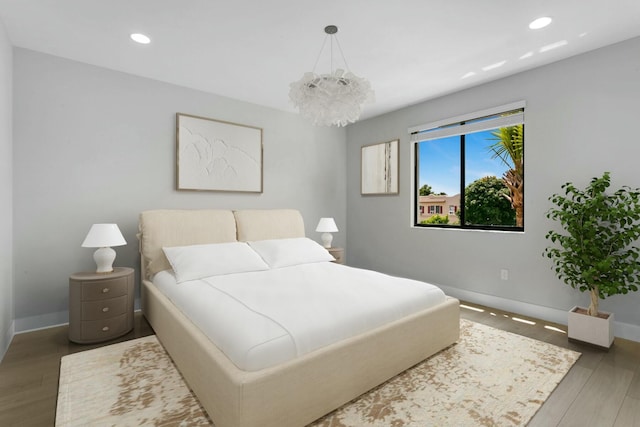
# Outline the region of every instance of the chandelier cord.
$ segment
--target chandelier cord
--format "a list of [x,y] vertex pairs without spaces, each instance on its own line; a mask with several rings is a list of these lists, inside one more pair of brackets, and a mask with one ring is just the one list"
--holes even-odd
[[322,45],[316,60],[313,68],[312,71],[315,74],[316,69],[320,59],[323,51],[326,44],[327,37],[331,37],[330,36],[328,33],[325,37]]
[[[350,69],[347,62],[343,52],[342,50],[338,39],[337,36],[335,38],[336,44],[341,55],[343,61],[345,65],[345,69],[348,71],[350,71]],[[333,52],[332,53],[333,55]]]
[[333,44],[334,40],[339,51],[346,70],[350,71],[347,61],[340,44],[338,38],[333,34],[327,34],[325,37],[322,45],[313,67],[312,72],[315,74],[317,67],[323,52],[326,45],[327,38],[329,37],[331,38],[330,45],[330,74],[333,74],[334,70],[335,70],[334,65]]

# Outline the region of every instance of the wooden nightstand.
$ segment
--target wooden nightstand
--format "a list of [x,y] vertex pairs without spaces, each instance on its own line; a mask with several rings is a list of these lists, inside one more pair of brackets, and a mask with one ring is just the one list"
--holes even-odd
[[333,247],[328,249],[327,249],[332,256],[336,259],[334,262],[338,264],[344,264],[344,249],[342,248]]
[[79,343],[92,343],[109,340],[125,334],[133,328],[134,286],[134,268],[116,267],[112,273],[83,272],[72,274],[69,279],[69,340]]

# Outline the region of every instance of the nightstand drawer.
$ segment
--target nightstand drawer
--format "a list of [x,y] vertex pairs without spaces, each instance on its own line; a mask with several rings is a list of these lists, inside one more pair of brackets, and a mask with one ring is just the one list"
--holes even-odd
[[125,295],[118,297],[104,300],[90,301],[86,301],[82,302],[81,321],[93,320],[98,320],[112,318],[121,314],[125,314],[127,307],[127,296]]
[[69,327],[68,332],[70,340],[77,343],[92,343],[114,339],[127,333],[133,328],[134,288],[134,269],[126,267],[115,267],[112,273],[80,272],[72,274],[69,278]]
[[102,280],[98,282],[84,282],[82,285],[82,300],[84,301],[104,299],[112,298],[127,294],[127,283],[120,279],[113,279],[109,280]]
[[92,340],[109,339],[107,338],[118,336],[127,331],[127,318],[126,314],[124,314],[114,318],[101,320],[89,321],[85,321],[81,322],[81,340]]

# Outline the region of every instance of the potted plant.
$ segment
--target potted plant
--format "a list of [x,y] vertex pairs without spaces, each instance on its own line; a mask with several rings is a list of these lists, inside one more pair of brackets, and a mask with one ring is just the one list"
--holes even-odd
[[556,276],[568,285],[583,292],[589,291],[591,301],[587,310],[576,306],[569,312],[568,327],[568,338],[609,348],[613,342],[613,313],[599,312],[599,299],[639,290],[636,284],[640,276],[640,251],[634,244],[640,235],[640,190],[624,186],[614,192],[606,192],[610,185],[610,174],[606,171],[601,178],[593,178],[583,191],[569,182],[563,185],[564,194],[555,194],[548,198],[555,206],[546,213],[547,218],[558,221],[562,227],[562,232],[551,230],[545,236],[553,245],[545,249],[544,255],[552,260]]

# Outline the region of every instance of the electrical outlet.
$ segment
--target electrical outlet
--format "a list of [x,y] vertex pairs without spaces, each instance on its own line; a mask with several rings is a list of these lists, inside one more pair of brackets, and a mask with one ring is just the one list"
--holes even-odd
[[500,272],[500,274],[501,280],[505,280],[505,281],[509,279],[509,270],[505,269],[501,269]]

